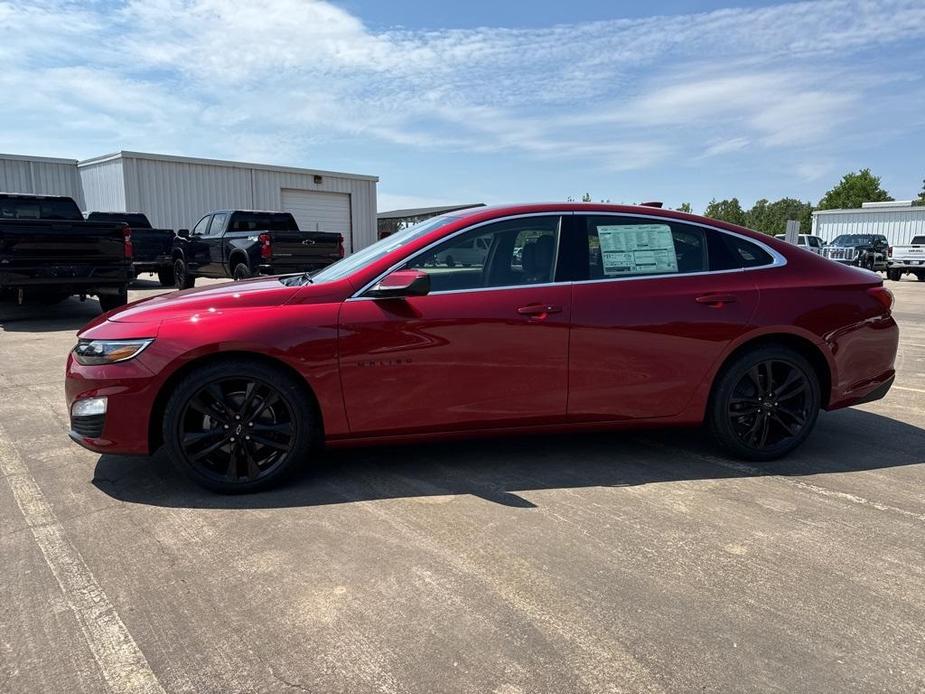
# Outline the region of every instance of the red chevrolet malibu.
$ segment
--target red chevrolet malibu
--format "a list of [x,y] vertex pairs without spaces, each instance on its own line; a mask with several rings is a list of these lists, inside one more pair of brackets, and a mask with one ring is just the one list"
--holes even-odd
[[313,457],[317,446],[505,432],[707,424],[715,439],[733,456],[766,461],[793,451],[810,434],[820,409],[836,409],[883,397],[893,383],[898,331],[891,314],[892,296],[875,273],[839,264],[773,238],[717,221],[652,207],[579,204],[538,204],[487,208],[440,217],[401,231],[313,275],[262,278],[153,297],[110,312],[84,327],[68,360],[66,386],[73,440],[100,453],[149,454],[164,445],[174,463],[198,483],[220,492],[251,491],[278,482]]

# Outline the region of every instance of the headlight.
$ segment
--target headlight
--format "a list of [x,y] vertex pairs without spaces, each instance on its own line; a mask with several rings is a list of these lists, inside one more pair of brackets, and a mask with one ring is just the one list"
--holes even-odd
[[135,339],[131,340],[80,340],[73,351],[75,359],[80,365],[98,365],[109,364],[128,360],[134,358],[153,342],[153,339]]

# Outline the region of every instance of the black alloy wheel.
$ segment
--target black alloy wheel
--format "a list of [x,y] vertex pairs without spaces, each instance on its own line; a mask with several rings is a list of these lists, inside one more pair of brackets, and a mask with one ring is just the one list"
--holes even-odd
[[229,360],[208,366],[180,386],[170,399],[165,413],[164,438],[176,466],[202,486],[224,493],[255,491],[279,482],[306,459],[311,446],[315,415],[310,400],[289,375],[264,364],[245,361]]
[[738,456],[754,460],[771,460],[786,454],[803,442],[814,426],[820,406],[820,388],[815,371],[802,355],[785,348],[767,348],[742,355],[721,376],[711,404],[710,422],[713,433],[723,446]]
[[184,260],[183,258],[177,258],[174,262],[174,270],[175,286],[179,289],[188,289],[193,287],[195,283],[195,278],[190,276]]
[[233,278],[235,281],[239,281],[247,279],[252,276],[250,269],[247,264],[243,263],[238,263],[234,266],[233,273]]

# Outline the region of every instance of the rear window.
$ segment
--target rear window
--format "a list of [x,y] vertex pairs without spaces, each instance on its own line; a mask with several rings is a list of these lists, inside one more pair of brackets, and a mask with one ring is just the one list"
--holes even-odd
[[152,227],[145,214],[139,213],[100,212],[91,212],[88,216],[88,221],[107,222],[125,222],[131,227],[137,229],[148,229]]
[[911,240],[911,245],[925,245],[925,236],[915,236],[917,237],[913,237],[912,242]]
[[0,199],[0,219],[37,219],[54,220],[83,221],[83,217],[78,207],[74,201],[66,198],[58,199],[50,198],[6,197]]
[[253,231],[257,230],[278,231],[297,230],[298,226],[291,214],[285,213],[276,214],[268,213],[264,214],[258,213],[244,213],[238,212],[233,215],[230,231]]

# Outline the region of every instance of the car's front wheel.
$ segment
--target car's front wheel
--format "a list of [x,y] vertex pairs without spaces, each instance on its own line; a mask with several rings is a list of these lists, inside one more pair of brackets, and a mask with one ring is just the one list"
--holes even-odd
[[271,365],[245,359],[227,359],[195,371],[181,382],[168,401],[163,424],[163,436],[170,458],[176,467],[198,484],[219,493],[241,493],[259,491],[280,483],[309,458],[319,429],[312,402],[302,386],[286,372]]
[[805,441],[815,425],[821,402],[819,379],[811,364],[798,352],[782,346],[760,348],[741,354],[723,369],[714,388],[708,412],[709,427],[714,437],[721,446],[737,457],[758,461],[772,460],[786,455]]

